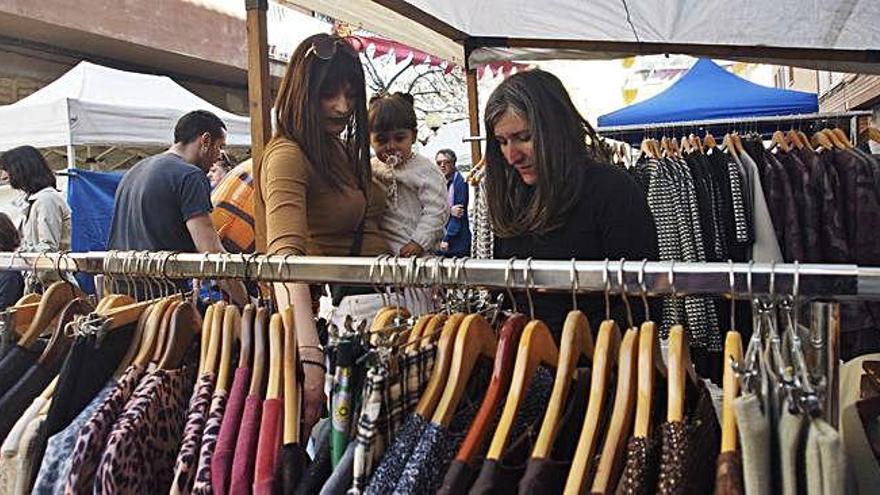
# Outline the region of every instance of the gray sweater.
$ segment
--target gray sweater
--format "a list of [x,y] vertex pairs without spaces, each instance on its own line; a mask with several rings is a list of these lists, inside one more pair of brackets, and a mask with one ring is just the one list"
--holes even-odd
[[387,210],[381,224],[382,230],[394,253],[398,253],[402,246],[413,240],[428,252],[437,250],[443,237],[449,214],[446,181],[439,168],[426,157],[416,154],[411,158],[393,169],[376,158],[371,161],[373,177],[382,187],[386,194]]

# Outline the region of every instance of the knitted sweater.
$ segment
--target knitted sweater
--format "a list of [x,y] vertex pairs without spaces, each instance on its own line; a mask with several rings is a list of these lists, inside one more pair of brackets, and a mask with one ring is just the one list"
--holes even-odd
[[449,215],[446,182],[439,168],[426,157],[417,154],[394,169],[375,158],[371,161],[374,180],[381,185],[386,194],[387,208],[381,223],[381,229],[394,253],[398,253],[401,248],[410,241],[416,241],[427,253],[436,250],[443,237]]

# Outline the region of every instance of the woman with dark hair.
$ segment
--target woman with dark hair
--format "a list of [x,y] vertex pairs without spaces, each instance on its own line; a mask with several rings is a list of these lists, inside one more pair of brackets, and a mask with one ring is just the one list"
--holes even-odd
[[[384,210],[384,196],[373,191],[368,138],[366,89],[363,70],[358,54],[345,39],[334,35],[318,34],[305,39],[293,53],[275,100],[275,133],[260,158],[254,160],[256,252],[275,254],[343,256],[356,255],[373,256],[391,252],[378,226]],[[321,413],[324,403],[324,357],[319,345],[308,285],[297,284],[276,284],[274,292],[280,308],[293,306],[299,349],[304,371],[304,431],[308,432]],[[343,291],[335,291],[334,322],[348,314],[359,318],[368,316],[370,307],[378,296],[373,292],[340,297]]]
[[[552,74],[538,69],[512,75],[494,91],[487,102],[485,120],[487,133],[486,164],[486,184],[488,211],[495,237],[494,258],[516,258],[599,260],[625,258],[629,260],[656,259],[658,255],[655,224],[642,190],[624,170],[608,164],[606,151],[592,127],[578,112],[561,82]],[[537,294],[533,299],[535,315],[546,322],[558,338],[561,333],[562,323],[572,304],[570,294]],[[594,324],[604,319],[604,305],[602,296],[583,297],[578,306]],[[625,313],[618,306],[612,310],[621,325],[626,323]],[[528,308],[527,298],[517,296],[518,308]],[[633,304],[634,311],[642,306]]]
[[[56,188],[55,176],[40,152],[32,146],[21,146],[7,151],[0,156],[0,168],[8,177],[11,188],[24,192],[25,196],[19,203],[25,220],[21,228],[22,240],[21,250],[25,252],[56,252],[70,249],[71,235],[71,211],[63,196]],[[40,280],[44,285],[57,279],[57,275],[46,273],[40,275]]]
[[[24,281],[20,272],[12,270],[0,270],[0,311],[4,310],[15,303],[18,299],[22,297],[24,288]],[[7,252],[14,251],[20,247],[20,234],[9,217],[4,213],[0,212],[0,251]]]

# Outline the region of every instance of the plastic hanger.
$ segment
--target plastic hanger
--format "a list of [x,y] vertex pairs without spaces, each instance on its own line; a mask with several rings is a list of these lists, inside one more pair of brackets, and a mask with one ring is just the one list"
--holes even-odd
[[588,477],[596,452],[605,432],[599,431],[600,421],[606,406],[606,398],[609,392],[612,371],[617,361],[621,338],[621,333],[615,320],[611,319],[610,308],[610,280],[608,276],[608,260],[606,260],[606,269],[603,275],[605,279],[605,295],[606,319],[600,324],[593,354],[593,365],[587,410],[570,471],[566,482],[564,494],[580,494],[587,487]]
[[626,445],[633,428],[638,387],[639,330],[634,324],[630,305],[628,300],[627,289],[624,278],[624,260],[621,259],[618,271],[618,281],[621,296],[626,310],[629,326],[623,337],[620,348],[618,362],[616,391],[610,420],[595,476],[592,485],[591,493],[611,493],[616,488],[625,459]]
[[248,368],[251,362],[253,351],[253,337],[254,315],[255,312],[253,304],[247,304],[244,308],[241,315],[240,336],[241,348],[240,346],[238,368]]
[[[567,314],[561,336],[558,365],[553,387],[541,427],[532,452],[532,458],[545,458],[550,455],[560,424],[564,409],[578,364],[579,359],[583,356],[588,360],[592,359],[594,348],[591,328],[586,315],[577,309],[577,294],[578,286],[575,260],[573,258],[571,270],[573,309]],[[582,383],[576,386],[587,386]]]
[[163,354],[158,362],[158,369],[168,370],[179,369],[183,364],[184,358],[196,334],[198,326],[198,315],[192,304],[185,300],[176,304],[171,312],[166,346]]
[[501,328],[496,351],[492,377],[484,399],[457,454],[456,459],[463,462],[469,463],[480,453],[484,446],[486,434],[494,422],[499,407],[508,390],[515,363],[519,340],[528,321],[528,317],[522,314],[515,313],[507,317]]
[[490,360],[495,357],[496,347],[496,338],[493,330],[488,322],[481,315],[472,314],[465,317],[456,333],[452,362],[449,369],[447,383],[439,402],[432,416],[433,423],[444,427],[448,426],[453,417],[475,365],[481,356]]
[[253,366],[251,374],[251,381],[248,394],[261,397],[264,389],[264,379],[269,356],[267,350],[268,344],[267,340],[268,312],[263,306],[256,309],[254,325],[254,353]]
[[283,388],[284,409],[283,440],[284,445],[300,442],[300,397],[297,371],[298,359],[296,332],[292,307],[288,306],[281,313],[284,335]]
[[222,326],[223,330],[221,350],[215,390],[228,391],[231,384],[231,378],[233,370],[232,354],[235,343],[235,336],[241,326],[241,317],[238,308],[231,304],[226,306]]
[[271,316],[269,327],[269,359],[268,376],[265,399],[279,399],[282,397],[283,377],[283,357],[284,334],[283,321],[281,315],[276,313]]
[[544,365],[556,368],[559,358],[559,352],[549,328],[542,322],[538,320],[532,320],[526,326],[521,337],[509,390],[507,394],[504,408],[488,451],[487,459],[500,460],[505,450],[520,407],[525,400],[525,396],[529,385],[539,365]]
[[423,394],[415,409],[416,414],[424,418],[432,418],[437,405],[443,393],[453,358],[454,344],[458,329],[465,316],[463,313],[456,313],[448,317],[443,327],[437,346],[434,369]]
[[[63,281],[52,283],[45,291],[39,302],[34,315],[30,321],[27,329],[18,341],[18,345],[24,348],[29,348],[59,314],[64,307],[73,300],[77,298],[85,298],[85,294],[69,282]],[[20,317],[17,313],[16,318]]]

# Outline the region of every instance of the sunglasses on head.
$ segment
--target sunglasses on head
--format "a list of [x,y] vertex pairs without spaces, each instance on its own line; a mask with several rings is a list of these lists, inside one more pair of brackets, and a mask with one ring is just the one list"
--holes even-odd
[[343,38],[337,37],[322,37],[312,43],[305,56],[307,58],[313,54],[319,59],[324,61],[328,61],[333,59],[337,52],[338,46],[348,43],[351,44],[349,37]]

